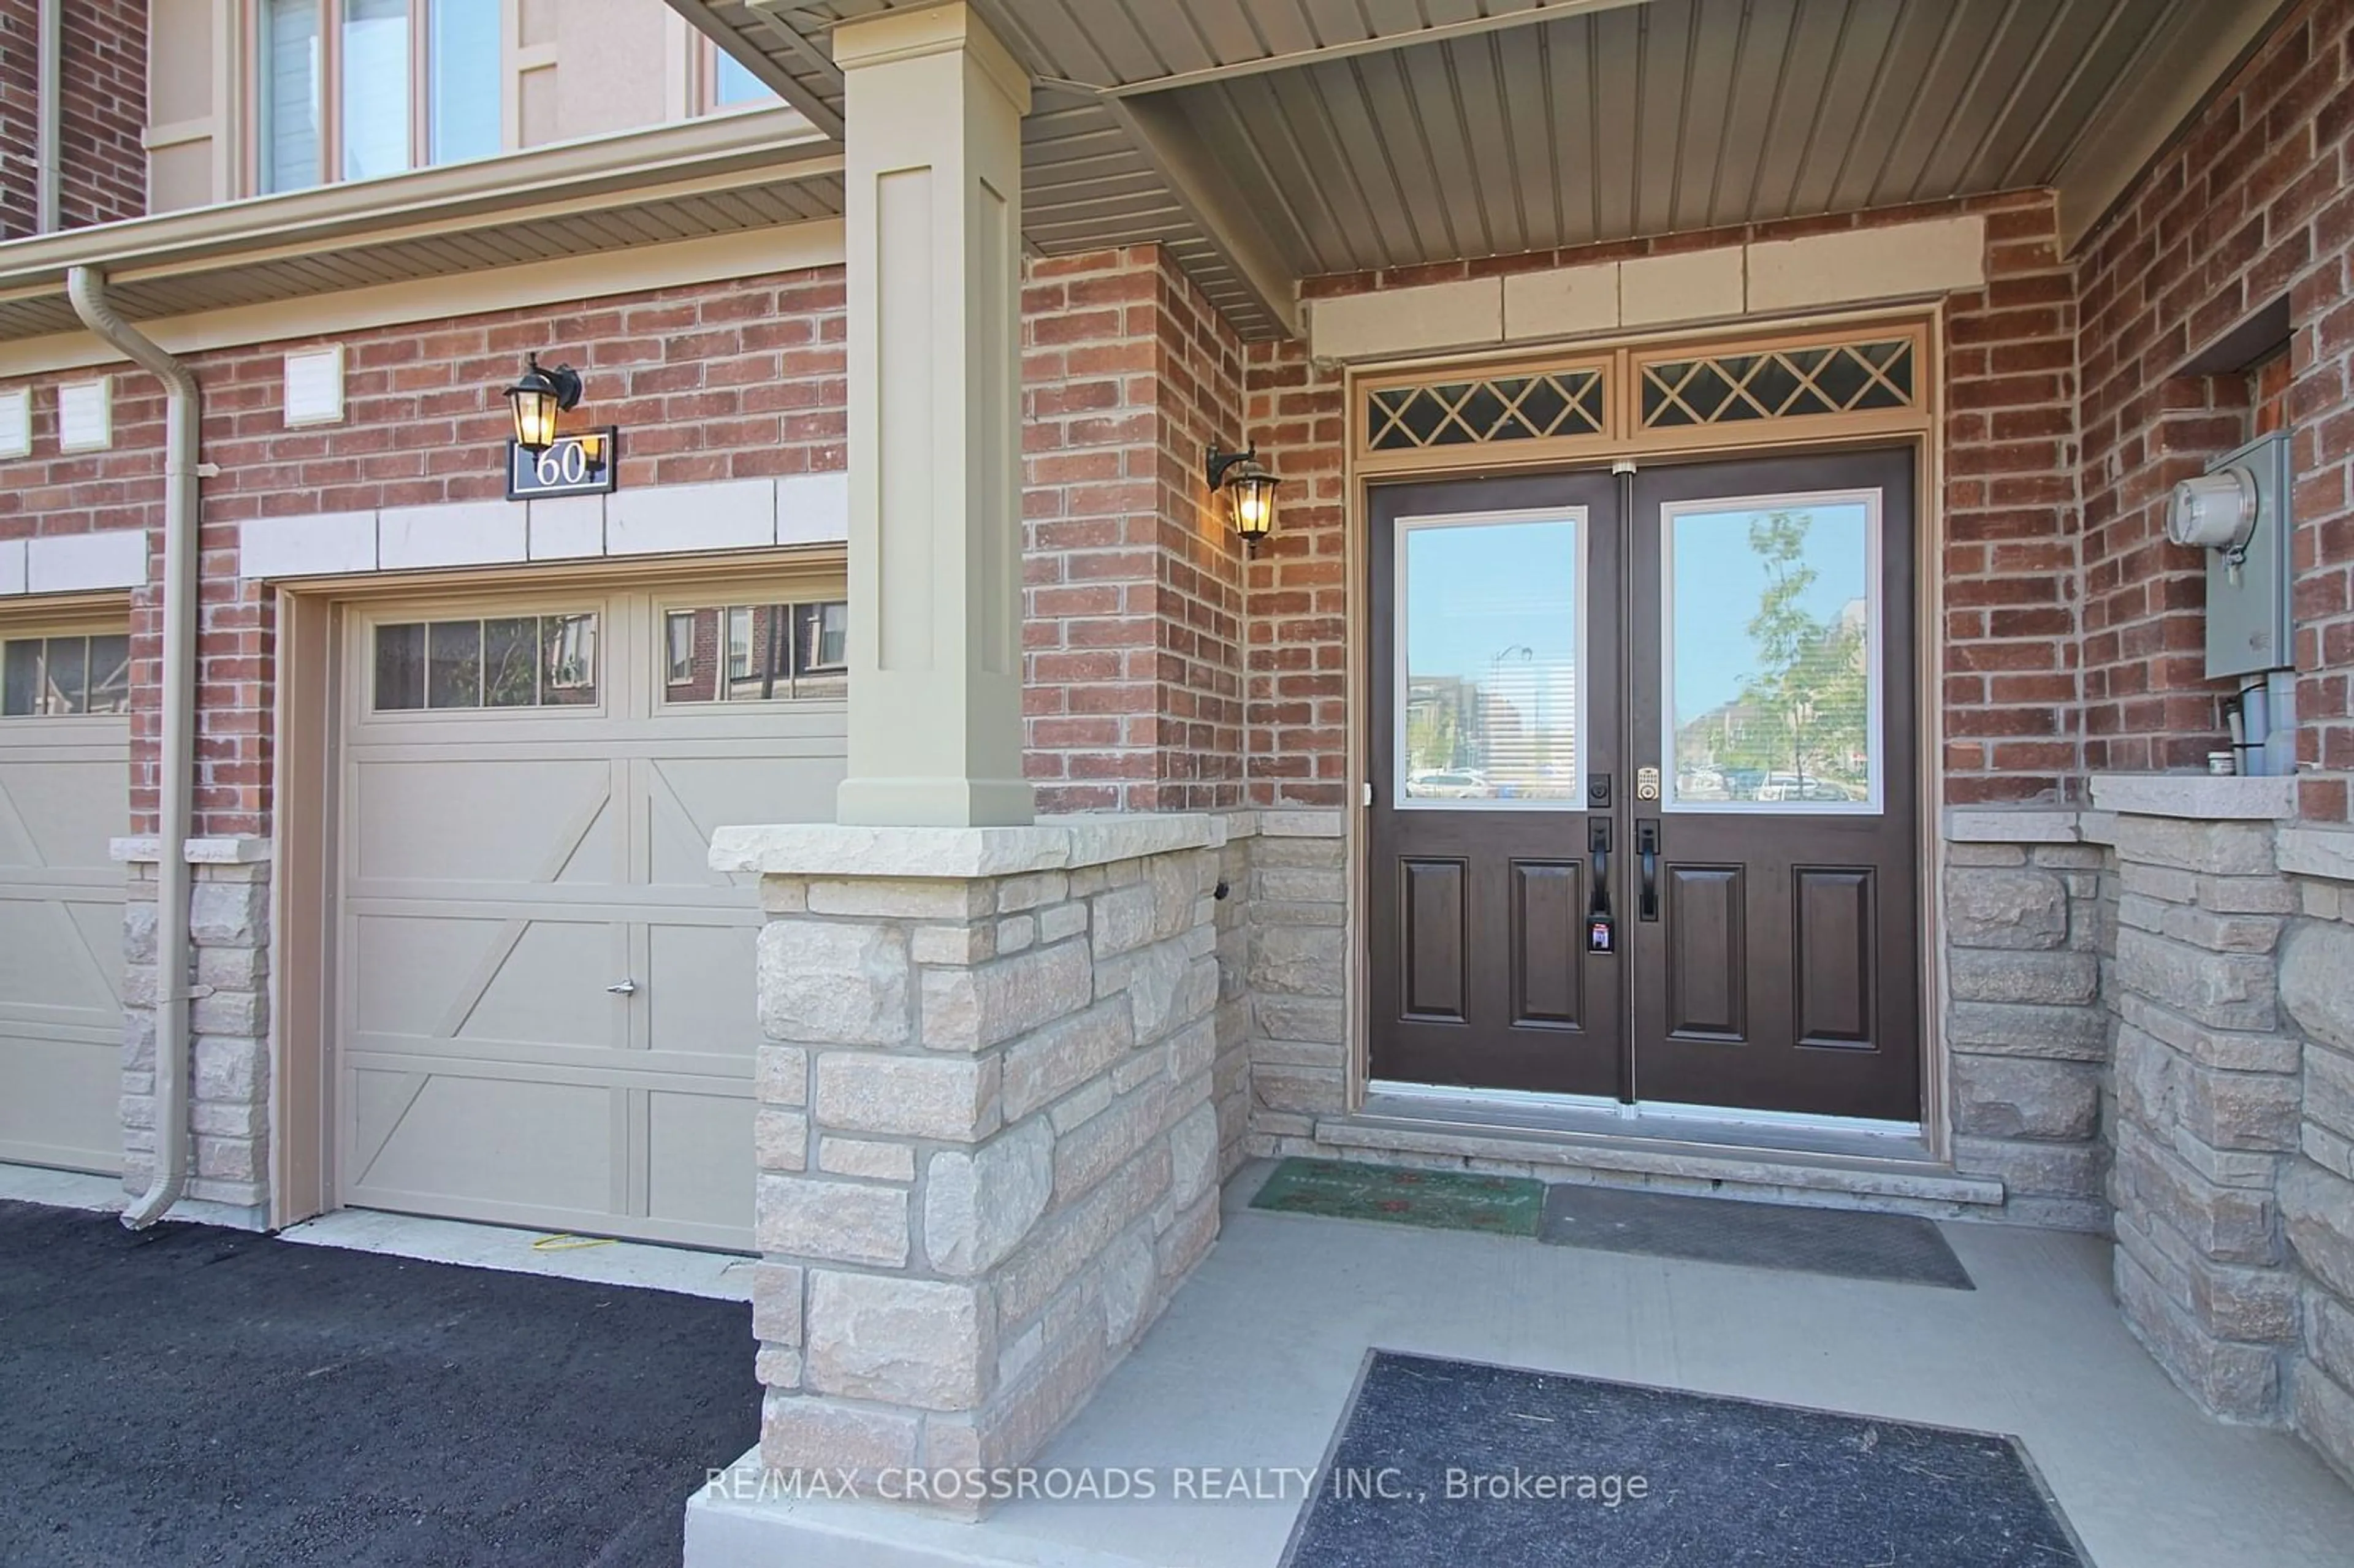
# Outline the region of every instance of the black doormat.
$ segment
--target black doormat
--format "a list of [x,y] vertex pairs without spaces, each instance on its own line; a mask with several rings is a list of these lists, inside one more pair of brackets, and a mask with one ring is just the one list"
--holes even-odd
[[1579,1184],[1555,1184],[1547,1192],[1539,1236],[1548,1244],[1968,1290],[1975,1285],[1934,1222],[1917,1216],[1754,1202]]
[[1371,1353],[1317,1489],[1295,1530],[1283,1568],[1646,1568],[1656,1563],[1724,1568],[2085,1568],[2086,1560],[2020,1446],[2010,1437],[1376,1351]]
[[354,1253],[199,1225],[166,1224],[133,1235],[111,1216],[0,1202],[0,1563],[28,1565],[356,1564],[678,1564],[685,1502],[711,1468],[729,1465],[758,1439],[759,1398],[747,1304]]

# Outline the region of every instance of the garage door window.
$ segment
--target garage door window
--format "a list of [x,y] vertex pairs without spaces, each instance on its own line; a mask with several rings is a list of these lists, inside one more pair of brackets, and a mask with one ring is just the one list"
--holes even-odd
[[846,602],[824,602],[701,607],[669,610],[664,617],[664,690],[667,702],[680,704],[843,697],[846,690]]
[[593,613],[451,620],[380,625],[375,633],[375,710],[380,712],[592,705],[597,702],[597,618]]
[[63,635],[37,638],[17,638],[0,642],[0,718],[47,716],[122,715],[129,710],[129,641],[126,635]]

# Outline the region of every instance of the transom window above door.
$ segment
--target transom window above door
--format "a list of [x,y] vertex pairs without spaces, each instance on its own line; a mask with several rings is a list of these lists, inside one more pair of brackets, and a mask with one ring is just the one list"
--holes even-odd
[[0,640],[0,719],[12,718],[121,715],[130,711],[129,638],[122,634],[63,634]]
[[847,602],[829,601],[675,608],[664,614],[664,697],[673,704],[843,697],[847,690]]
[[473,617],[378,625],[374,633],[374,709],[377,713],[594,705],[598,700],[598,617],[592,613]]

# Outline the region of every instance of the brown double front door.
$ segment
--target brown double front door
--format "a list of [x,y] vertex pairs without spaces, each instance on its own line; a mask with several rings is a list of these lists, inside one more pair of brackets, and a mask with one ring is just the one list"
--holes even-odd
[[1375,1081],[1547,1092],[1648,1102],[1915,1121],[1919,1102],[1913,453],[1909,450],[1647,467],[1630,475],[1594,472],[1380,485],[1371,500],[1371,1062]]

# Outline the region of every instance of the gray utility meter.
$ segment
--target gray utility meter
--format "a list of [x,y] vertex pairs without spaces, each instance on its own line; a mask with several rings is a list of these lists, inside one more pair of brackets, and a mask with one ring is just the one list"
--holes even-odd
[[2282,773],[2293,771],[2294,652],[2291,638],[2292,518],[2289,436],[2282,431],[2260,438],[2214,461],[2205,475],[2180,482],[2174,490],[2166,524],[2169,541],[2207,551],[2205,668],[2209,677],[2243,677],[2240,708],[2233,726],[2239,772]]

